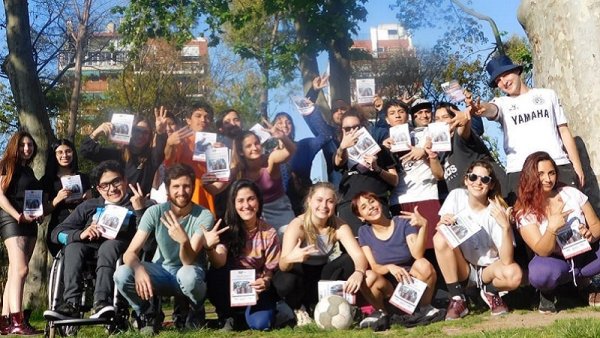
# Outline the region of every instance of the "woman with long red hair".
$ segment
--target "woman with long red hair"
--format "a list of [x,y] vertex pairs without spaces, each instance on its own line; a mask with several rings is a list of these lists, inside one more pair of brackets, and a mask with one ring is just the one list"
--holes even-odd
[[2,305],[2,316],[0,320],[0,334],[30,335],[39,333],[29,325],[23,314],[22,303],[24,283],[28,273],[28,265],[35,246],[37,234],[37,218],[23,213],[26,190],[42,190],[41,184],[36,178],[30,165],[37,154],[37,146],[32,136],[24,131],[19,131],[10,138],[0,164],[0,235],[7,249],[9,262],[8,271],[8,277],[4,289]]
[[[583,287],[590,277],[600,273],[600,253],[598,242],[600,235],[600,222],[586,195],[576,189],[559,182],[557,165],[547,152],[535,152],[526,158],[519,183],[518,198],[514,210],[518,229],[524,241],[535,254],[529,265],[529,283],[540,291],[539,311],[543,313],[556,313],[554,290],[560,285],[573,281]],[[567,260],[561,249],[561,244],[571,242],[579,238],[584,238],[590,243],[592,250],[577,255]],[[589,298],[590,305],[600,305],[600,295],[590,291]]]

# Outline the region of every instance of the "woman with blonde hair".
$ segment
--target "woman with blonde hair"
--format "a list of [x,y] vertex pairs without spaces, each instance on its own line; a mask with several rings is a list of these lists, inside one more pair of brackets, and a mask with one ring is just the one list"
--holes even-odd
[[[368,263],[349,226],[345,221],[335,216],[335,209],[337,202],[336,192],[332,184],[327,182],[313,184],[308,193],[305,204],[305,212],[292,220],[288,226],[283,237],[281,256],[279,262],[279,270],[274,276],[273,283],[279,295],[295,311],[297,319],[297,325],[301,326],[310,322],[309,312],[313,311],[318,299],[318,280],[345,280],[344,291],[348,293],[354,294],[362,288]],[[342,244],[347,253],[341,253],[336,243]]]

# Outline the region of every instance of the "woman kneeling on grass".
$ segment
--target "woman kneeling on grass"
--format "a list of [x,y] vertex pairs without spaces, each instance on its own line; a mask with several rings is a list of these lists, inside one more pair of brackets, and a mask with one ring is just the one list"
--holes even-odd
[[[537,152],[528,156],[524,164],[519,184],[518,199],[515,205],[515,213],[518,229],[525,242],[535,254],[529,265],[529,280],[532,286],[540,291],[539,311],[543,313],[556,313],[554,290],[560,285],[573,281],[579,286],[585,287],[591,277],[600,273],[600,250],[597,242],[600,237],[600,222],[586,195],[575,188],[566,186],[558,181],[558,168],[553,159],[546,152]],[[558,241],[570,243],[585,238],[592,248],[567,260]],[[600,295],[592,289],[589,294],[589,304],[596,307],[600,301]]]
[[[318,300],[318,280],[346,280],[343,291],[354,294],[364,286],[363,282],[368,263],[353,234],[347,223],[335,216],[335,208],[337,201],[335,190],[331,183],[323,182],[314,185],[309,190],[305,204],[305,212],[292,220],[284,234],[281,255],[279,262],[279,270],[273,278],[273,283],[278,293],[295,312],[298,326],[302,326],[311,322],[308,312],[312,312]],[[335,258],[337,241],[345,248],[347,253],[342,254]]]
[[356,194],[352,200],[352,211],[365,224],[358,229],[358,237],[359,243],[372,269],[367,271],[366,280],[367,287],[372,291],[373,306],[379,310],[363,320],[359,326],[364,327],[371,327],[376,330],[381,318],[386,316],[385,301],[391,297],[395,287],[400,283],[411,283],[413,277],[427,283],[427,288],[419,303],[419,307],[416,312],[426,318],[428,323],[440,320],[436,318],[440,311],[430,305],[433,296],[437,277],[434,267],[424,256],[428,225],[426,220],[418,211],[416,206],[414,212],[402,212],[403,216],[396,216],[391,219],[385,217],[381,202],[375,193],[362,191]]
[[479,288],[481,297],[490,307],[492,315],[499,315],[508,312],[508,308],[500,296],[498,291],[510,291],[520,286],[522,271],[513,259],[514,239],[505,202],[501,197],[500,189],[492,167],[488,161],[478,160],[470,165],[464,178],[466,189],[460,188],[451,191],[439,212],[441,219],[439,225],[450,225],[467,218],[482,228],[457,247],[453,249],[439,230],[434,237],[435,254],[448,289],[450,300],[446,315],[446,321],[462,318],[469,312],[463,290],[467,286],[475,286]]

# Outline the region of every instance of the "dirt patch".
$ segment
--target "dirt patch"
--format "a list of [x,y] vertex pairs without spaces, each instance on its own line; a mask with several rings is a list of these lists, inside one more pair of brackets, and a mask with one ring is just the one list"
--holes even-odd
[[542,314],[536,311],[532,311],[524,313],[511,313],[507,315],[496,317],[489,316],[482,319],[484,320],[469,327],[445,327],[441,330],[448,335],[459,335],[468,333],[489,332],[506,329],[531,328],[548,326],[558,320],[567,319],[587,318],[594,319],[600,319],[600,312],[594,311],[586,311],[569,313],[563,312],[556,314]]

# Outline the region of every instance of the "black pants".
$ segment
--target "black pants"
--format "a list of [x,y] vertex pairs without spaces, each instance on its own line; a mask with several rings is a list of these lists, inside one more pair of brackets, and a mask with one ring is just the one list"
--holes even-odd
[[114,290],[113,274],[114,274],[117,261],[127,248],[128,244],[124,240],[106,240],[99,242],[73,242],[64,247],[64,270],[63,274],[64,288],[64,300],[78,304],[83,290],[83,272],[86,262],[90,261],[90,257],[97,257],[95,273],[96,275],[94,295],[94,301],[104,300],[111,301]]
[[336,259],[326,264],[322,265],[295,264],[289,272],[277,271],[273,278],[273,285],[279,296],[293,309],[299,309],[303,304],[307,310],[311,311],[318,301],[318,280],[347,280],[354,271],[354,263],[349,255],[345,253]]

